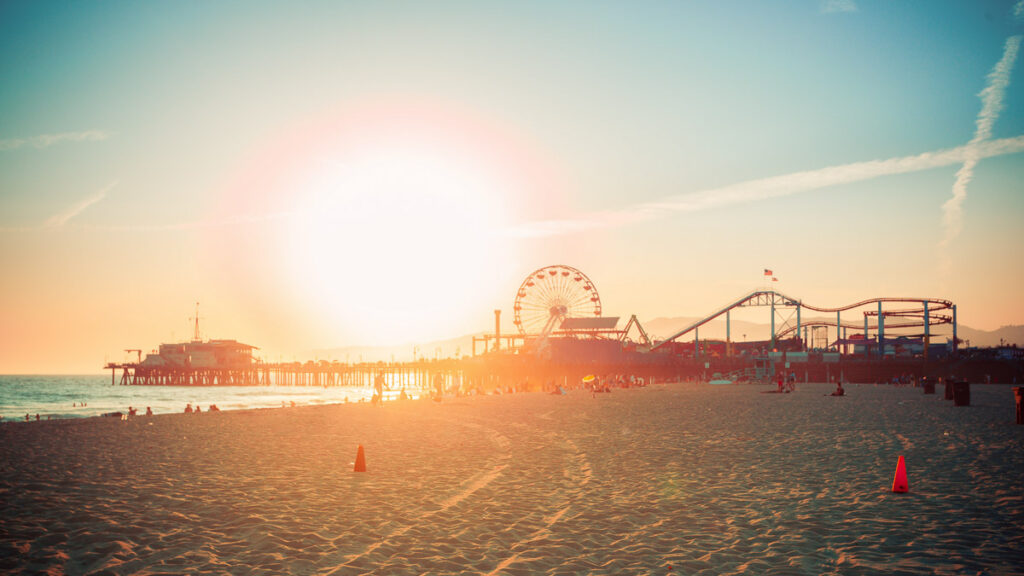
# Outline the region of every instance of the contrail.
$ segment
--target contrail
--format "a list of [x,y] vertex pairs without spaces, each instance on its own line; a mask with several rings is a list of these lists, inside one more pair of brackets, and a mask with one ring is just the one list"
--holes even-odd
[[787,196],[833,186],[863,181],[883,176],[915,172],[966,163],[971,159],[980,159],[1024,152],[1024,135],[1010,138],[980,141],[954,148],[923,153],[916,155],[853,163],[747,181],[727,186],[670,197],[662,201],[640,204],[619,210],[596,212],[576,218],[530,222],[507,230],[509,235],[524,238],[545,237],[596,229],[617,227],[639,222],[648,221],[674,213],[695,212],[715,208]]
[[[982,157],[974,150],[991,138],[993,126],[1004,106],[1003,102],[1006,90],[1009,85],[1012,68],[1018,53],[1022,37],[1019,35],[1008,38],[1005,43],[1003,56],[988,75],[986,87],[979,93],[983,105],[977,117],[975,135],[967,145],[968,153],[962,167],[957,171],[952,190],[952,197],[942,205],[945,236],[940,244],[940,248],[945,248],[958,236],[962,228],[962,206],[967,194],[967,186],[973,177],[975,167]],[[944,257],[943,267],[948,269],[948,258]]]
[[0,151],[12,150],[29,146],[39,149],[46,148],[59,143],[67,141],[99,141],[108,139],[110,135],[106,132],[98,130],[91,130],[82,132],[70,132],[54,134],[47,134],[26,138],[17,138],[0,140]]
[[858,8],[854,0],[822,0],[820,6],[820,10],[822,13],[853,12],[857,12]]
[[90,206],[102,200],[117,184],[116,180],[98,192],[79,202],[71,206],[64,211],[51,217],[45,222],[44,227],[51,228],[64,226],[70,220],[78,215]]

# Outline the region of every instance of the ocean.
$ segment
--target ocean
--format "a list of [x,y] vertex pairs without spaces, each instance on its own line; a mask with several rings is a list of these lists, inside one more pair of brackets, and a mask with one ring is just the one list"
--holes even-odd
[[[0,416],[4,422],[24,419],[27,413],[33,421],[38,413],[41,419],[76,418],[98,416],[113,412],[127,412],[130,405],[143,414],[149,406],[155,414],[182,412],[187,404],[199,405],[205,412],[212,403],[224,410],[276,407],[293,402],[297,405],[308,405],[368,401],[373,393],[372,387],[254,386],[227,386],[207,387],[185,386],[131,386],[111,385],[109,375],[50,376],[40,375],[0,375]],[[385,391],[385,399],[398,396],[398,390]]]

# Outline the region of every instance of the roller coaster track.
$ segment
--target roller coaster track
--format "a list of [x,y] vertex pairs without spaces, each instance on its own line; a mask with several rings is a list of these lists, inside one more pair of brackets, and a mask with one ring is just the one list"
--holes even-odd
[[[886,323],[884,328],[888,329],[903,328],[922,327],[922,321],[907,321],[903,322]],[[836,325],[835,320],[813,320],[800,323],[802,328],[806,328],[826,326],[831,327]],[[780,339],[784,339],[795,333],[798,328],[795,326],[790,326],[781,330],[776,333],[776,338]],[[935,317],[930,323],[930,325],[945,324],[951,323],[952,319],[948,317]],[[840,327],[848,329],[862,329],[864,325],[847,322],[842,322]]]
[[[899,321],[887,324],[886,328],[900,328],[924,326],[924,318],[925,302],[928,306],[928,325],[952,323],[952,318],[939,312],[956,308],[951,301],[943,299],[899,297],[884,297],[867,299],[840,307],[823,307],[806,304],[800,300],[774,290],[758,289],[747,294],[697,321],[653,346],[652,351],[689,333],[736,308],[756,306],[794,307],[824,313],[841,313],[874,304],[880,306],[886,304],[906,303],[920,305],[916,308],[903,308],[896,310],[881,310],[882,317],[920,317],[918,321]],[[812,320],[799,326],[836,326],[836,321]],[[784,337],[796,331],[798,326],[788,326],[776,333],[775,337]],[[879,316],[879,310],[867,310],[862,312],[866,316]],[[851,328],[861,327],[850,323],[841,323],[842,327]]]

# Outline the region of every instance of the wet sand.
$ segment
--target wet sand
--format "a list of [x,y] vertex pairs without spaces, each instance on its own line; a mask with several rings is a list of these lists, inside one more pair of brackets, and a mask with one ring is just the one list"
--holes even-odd
[[[830,398],[831,385],[802,385],[792,394],[761,394],[758,387],[669,384],[596,395],[574,391],[565,396],[530,394],[391,403],[382,408],[361,404],[112,419],[0,424],[0,570],[7,573],[108,574],[252,573],[261,574],[577,574],[1014,574],[1024,558],[1024,426],[1016,426],[1010,386],[972,386],[972,407],[960,408],[918,389],[850,384],[847,397]],[[889,492],[899,454],[906,458],[911,493]],[[368,473],[351,472],[359,444],[365,446]]]

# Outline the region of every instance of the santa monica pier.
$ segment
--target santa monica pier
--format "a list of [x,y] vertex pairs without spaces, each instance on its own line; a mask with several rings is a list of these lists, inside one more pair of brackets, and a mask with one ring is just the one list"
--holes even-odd
[[[494,310],[494,331],[473,337],[471,355],[429,359],[418,357],[406,362],[264,362],[254,354],[258,347],[233,340],[201,340],[197,308],[192,341],[161,345],[143,358],[141,349],[125,350],[136,355],[133,361],[107,364],[112,384],[218,386],[230,385],[367,386],[383,381],[389,390],[441,389],[451,391],[536,390],[573,385],[589,375],[623,376],[637,380],[666,379],[712,380],[721,383],[768,383],[783,373],[802,381],[885,382],[895,379],[958,378],[976,381],[1013,382],[1024,377],[1024,349],[965,350],[957,334],[957,306],[948,299],[934,297],[866,296],[857,302],[825,305],[765,286],[724,302],[721,306],[665,338],[651,338],[634,314],[623,323],[622,316],[606,315],[597,286],[584,272],[566,265],[549,265],[526,274],[512,302],[513,333],[501,333],[501,310]],[[733,315],[757,307],[771,328],[767,340],[738,341],[733,328]],[[701,331],[723,333],[725,338],[701,338]]]

